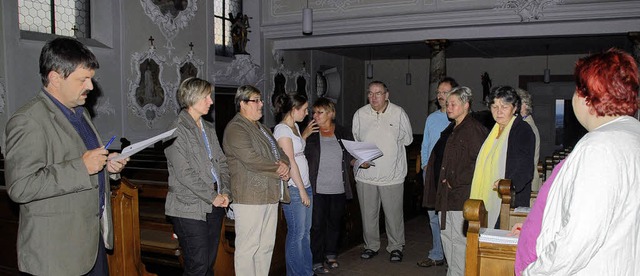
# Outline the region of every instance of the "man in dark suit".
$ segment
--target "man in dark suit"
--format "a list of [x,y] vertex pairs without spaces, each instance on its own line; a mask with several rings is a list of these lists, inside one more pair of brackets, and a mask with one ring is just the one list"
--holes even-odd
[[83,105],[89,92],[93,89],[92,79],[99,64],[92,52],[74,38],[57,38],[46,43],[40,55],[40,71],[43,87],[39,93],[16,112],[9,120],[5,129],[6,181],[9,197],[20,205],[20,217],[17,246],[19,270],[36,275],[109,275],[105,249],[113,247],[113,230],[112,226],[108,176],[116,177],[128,160],[107,160],[118,153],[109,154],[105,148]]

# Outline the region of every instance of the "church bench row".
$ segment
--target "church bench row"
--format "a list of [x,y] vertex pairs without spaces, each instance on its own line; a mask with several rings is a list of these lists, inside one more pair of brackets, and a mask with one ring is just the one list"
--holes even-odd
[[[464,217],[468,222],[465,272],[465,276],[480,276],[484,275],[499,276],[512,276],[514,272],[515,254],[517,247],[516,245],[484,242],[479,241],[480,231],[481,228],[487,228],[487,213],[482,200],[470,199],[464,202],[463,213]],[[500,213],[500,229],[510,231],[513,225],[518,222],[523,223],[529,213],[515,213],[511,205],[511,182],[507,179],[500,179],[498,186],[498,190],[502,198]],[[536,199],[532,197],[532,201]]]

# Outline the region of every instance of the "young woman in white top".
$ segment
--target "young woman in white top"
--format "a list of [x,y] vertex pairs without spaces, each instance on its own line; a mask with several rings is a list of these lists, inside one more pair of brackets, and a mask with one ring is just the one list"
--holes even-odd
[[[281,120],[274,130],[274,135],[278,144],[283,150],[291,162],[290,176],[288,187],[291,200],[290,204],[282,204],[288,230],[285,245],[286,269],[289,276],[295,275],[308,276],[313,275],[312,266],[312,256],[310,246],[310,231],[312,219],[312,211],[311,188],[309,178],[309,172],[307,160],[304,154],[305,140],[300,132],[297,122],[301,122],[308,114],[308,105],[307,98],[298,94],[280,94],[276,99],[274,104],[277,115]],[[310,133],[305,133],[307,137]]]

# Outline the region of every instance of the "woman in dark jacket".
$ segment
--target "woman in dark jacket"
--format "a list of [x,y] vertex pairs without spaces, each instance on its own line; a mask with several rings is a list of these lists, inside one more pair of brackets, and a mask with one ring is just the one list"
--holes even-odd
[[488,225],[493,226],[498,220],[501,199],[494,185],[500,179],[505,178],[512,180],[512,188],[515,192],[515,198],[514,205],[529,207],[530,202],[532,174],[530,168],[534,166],[533,161],[535,149],[535,136],[529,124],[523,121],[519,111],[521,100],[514,88],[507,86],[500,86],[493,89],[489,97],[489,106],[496,123],[486,139],[478,156],[474,176],[470,198],[483,200],[488,212]]
[[315,130],[306,140],[305,154],[308,160],[310,180],[313,192],[313,202],[311,237],[311,244],[315,274],[324,274],[330,272],[324,265],[325,260],[329,268],[336,268],[340,265],[336,262],[341,223],[344,215],[346,200],[352,198],[352,172],[350,168],[353,157],[344,148],[340,139],[354,140],[351,131],[335,124],[335,105],[330,99],[320,98],[313,104],[313,120],[308,128]]
[[453,121],[447,130],[451,131],[447,138],[443,153],[439,176],[435,208],[440,213],[441,223],[441,236],[443,248],[449,267],[447,275],[464,275],[466,239],[464,235],[463,226],[464,220],[462,211],[465,200],[469,197],[476,159],[479,151],[488,133],[487,129],[478,121],[469,115],[472,97],[471,89],[465,87],[453,88],[447,97],[446,108],[448,118]]

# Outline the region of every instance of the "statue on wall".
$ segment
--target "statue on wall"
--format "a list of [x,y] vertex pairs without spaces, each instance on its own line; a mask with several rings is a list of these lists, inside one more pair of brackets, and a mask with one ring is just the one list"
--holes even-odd
[[158,64],[151,59],[147,59],[142,63],[140,65],[140,71],[143,77],[140,80],[138,88],[136,92],[136,101],[140,106],[144,106],[148,104],[152,104],[158,107],[162,105],[164,101],[164,92],[159,82],[158,76],[159,74],[159,68]]
[[231,32],[234,54],[249,54],[246,52],[246,48],[248,40],[248,34],[250,26],[249,19],[251,18],[244,14],[238,12],[236,16],[229,12],[229,19],[232,23],[231,28]]

